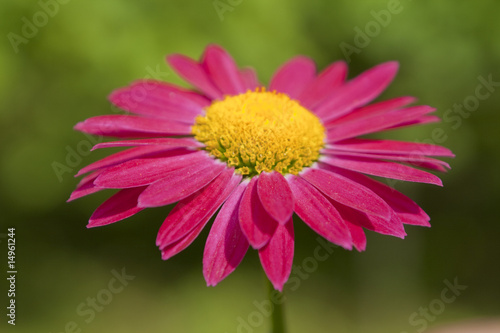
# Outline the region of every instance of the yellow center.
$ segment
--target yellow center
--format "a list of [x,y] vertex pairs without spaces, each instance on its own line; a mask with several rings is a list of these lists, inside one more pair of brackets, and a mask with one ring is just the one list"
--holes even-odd
[[274,170],[284,175],[288,173],[295,174],[299,173],[303,168],[311,165],[318,159],[320,150],[324,144],[325,130],[317,117],[298,103],[282,93],[268,92],[263,88],[250,91],[239,95],[229,96],[221,101],[215,101],[207,107],[205,116],[198,116],[192,128],[192,132],[197,140],[204,143],[208,152],[218,159],[235,168],[238,173],[251,177],[259,174],[264,171],[270,172]]

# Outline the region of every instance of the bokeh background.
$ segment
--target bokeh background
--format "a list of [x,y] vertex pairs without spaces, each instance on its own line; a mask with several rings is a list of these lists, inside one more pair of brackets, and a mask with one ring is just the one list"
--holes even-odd
[[[103,228],[85,229],[90,214],[110,193],[101,193],[70,203],[65,202],[78,180],[72,177],[78,169],[110,153],[110,149],[87,153],[90,138],[72,129],[74,124],[91,116],[116,113],[105,97],[114,89],[154,73],[158,79],[185,85],[165,64],[164,55],[176,52],[198,58],[208,43],[217,43],[229,50],[239,64],[257,68],[261,82],[267,83],[275,68],[298,53],[313,57],[320,69],[341,58],[350,62],[350,78],[383,61],[398,60],[401,66],[399,74],[382,99],[403,95],[419,96],[419,103],[435,106],[440,116],[464,102],[473,104],[481,77],[498,83],[490,88],[490,95],[464,113],[448,112],[448,121],[407,130],[384,133],[383,137],[414,141],[433,141],[451,148],[456,154],[450,173],[442,175],[445,187],[397,182],[392,184],[418,202],[431,216],[432,229],[408,226],[405,241],[369,232],[367,252],[359,253],[337,249],[293,291],[287,292],[287,321],[290,332],[416,332],[463,320],[495,318],[500,315],[500,260],[498,204],[500,184],[499,170],[500,34],[499,1],[417,1],[237,0],[159,1],[2,0],[0,7],[0,204],[1,277],[5,275],[7,258],[5,235],[8,227],[16,227],[17,251],[17,326],[6,325],[7,285],[1,278],[1,332],[268,332],[267,318],[254,305],[266,299],[265,281],[255,251],[250,251],[239,268],[216,288],[207,288],[202,275],[201,260],[206,232],[189,248],[165,263],[155,245],[156,232],[171,207],[150,209],[124,221]],[[318,246],[315,234],[297,221],[295,264],[300,265]],[[114,271],[123,271],[135,278],[109,300],[105,294]],[[468,287],[443,309],[438,306],[446,282],[455,280]],[[107,302],[92,316],[88,299],[99,296]],[[427,318],[419,313],[420,308],[435,307]],[[79,148],[83,150],[68,160],[68,153]],[[66,167],[56,173],[54,165]],[[364,40],[359,31],[370,34]],[[435,128],[442,134],[432,137]]]

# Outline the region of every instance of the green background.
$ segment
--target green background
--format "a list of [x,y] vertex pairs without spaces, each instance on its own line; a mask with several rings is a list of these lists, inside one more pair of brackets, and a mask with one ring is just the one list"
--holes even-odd
[[[37,1],[3,0],[0,5],[0,146],[0,234],[15,226],[17,245],[17,327],[7,326],[5,314],[7,283],[1,278],[1,325],[16,332],[63,332],[71,321],[83,332],[238,332],[238,317],[254,325],[239,332],[268,332],[267,317],[258,315],[254,302],[266,300],[265,283],[256,252],[251,250],[237,270],[215,288],[207,288],[202,275],[201,261],[206,231],[188,249],[164,263],[154,242],[158,229],[171,207],[150,209],[124,221],[102,228],[86,229],[87,218],[110,193],[101,193],[70,203],[65,202],[78,181],[72,177],[78,169],[110,153],[111,149],[82,154],[70,166],[66,161],[68,150],[84,147],[90,139],[72,129],[74,124],[92,116],[116,113],[105,97],[114,89],[146,76],[151,71],[159,72],[162,80],[183,84],[164,62],[164,55],[176,52],[198,58],[208,43],[218,43],[227,49],[241,66],[255,66],[262,82],[267,84],[275,68],[298,53],[312,57],[321,69],[337,59],[350,60],[350,78],[383,61],[398,60],[401,66],[398,76],[381,99],[404,95],[418,96],[420,103],[437,107],[439,117],[456,104],[472,100],[481,77],[500,82],[500,30],[498,1],[435,1],[403,0],[382,26],[374,18],[392,7],[388,1],[309,1],[221,0],[228,10],[218,14],[213,1],[121,1],[73,0],[59,6],[43,25],[43,6]],[[431,217],[432,229],[407,226],[408,236],[403,240],[368,232],[367,252],[359,253],[337,249],[301,282],[299,289],[287,293],[287,320],[290,332],[415,332],[426,325],[431,327],[466,319],[495,317],[500,313],[500,259],[498,205],[500,183],[498,164],[500,86],[472,111],[456,120],[383,134],[379,136],[411,141],[433,140],[433,129],[442,131],[439,141],[458,156],[450,161],[453,169],[442,177],[445,187],[397,182],[393,185],[417,201]],[[108,287],[114,269],[136,277],[91,319],[76,313],[78,306]],[[469,287],[434,318],[413,325],[408,318],[420,308],[438,304],[447,279]],[[295,265],[312,256],[317,243],[315,234],[297,221]],[[37,31],[18,46],[11,44],[13,34],[23,36],[24,20],[41,23]],[[6,275],[6,238],[0,238],[1,277]],[[73,170],[57,176],[53,167],[55,161]],[[362,46],[356,36],[367,28],[372,36]],[[358,51],[346,57],[340,45],[357,47]]]

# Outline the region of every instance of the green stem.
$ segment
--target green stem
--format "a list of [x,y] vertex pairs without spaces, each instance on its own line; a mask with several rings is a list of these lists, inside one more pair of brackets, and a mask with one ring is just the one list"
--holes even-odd
[[274,287],[267,277],[266,278],[268,285],[268,295],[270,303],[274,306],[271,316],[271,326],[272,328],[271,333],[286,333],[285,327],[284,318],[284,301],[285,299],[283,293],[278,291],[274,289]]

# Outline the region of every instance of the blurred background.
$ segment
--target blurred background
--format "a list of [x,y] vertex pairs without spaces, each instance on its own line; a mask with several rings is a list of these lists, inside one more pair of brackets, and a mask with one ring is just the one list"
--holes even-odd
[[[490,319],[500,315],[500,259],[498,205],[500,184],[499,169],[500,36],[499,1],[376,1],[278,0],[134,1],[2,0],[0,7],[2,42],[0,46],[0,237],[2,277],[7,275],[6,233],[8,227],[16,227],[17,313],[15,329],[6,323],[7,279],[1,278],[1,331],[43,332],[268,332],[267,312],[260,306],[266,298],[266,285],[256,252],[250,251],[238,269],[215,288],[207,288],[202,275],[202,254],[208,228],[189,248],[168,261],[162,261],[155,245],[156,233],[171,207],[148,209],[131,218],[103,228],[86,229],[86,224],[94,209],[111,194],[105,191],[70,203],[65,202],[78,181],[72,176],[82,167],[109,154],[114,150],[87,151],[99,138],[88,137],[71,129],[76,123],[92,116],[116,113],[105,97],[113,90],[141,78],[150,77],[185,85],[164,62],[164,55],[176,52],[198,58],[208,43],[218,43],[227,49],[241,66],[254,66],[262,83],[267,84],[274,70],[289,58],[301,54],[314,58],[320,70],[337,59],[350,62],[350,78],[383,61],[399,60],[400,73],[381,99],[405,95],[418,96],[419,103],[434,106],[446,122],[386,133],[379,137],[442,144],[452,149],[457,157],[450,161],[453,170],[442,176],[445,187],[397,182],[391,184],[418,202],[431,217],[432,229],[408,226],[405,241],[367,231],[368,245],[364,254],[337,249],[326,259],[306,268],[311,271],[287,292],[286,317],[290,332],[420,332],[464,320]],[[314,233],[297,220],[295,265],[309,262],[318,243]]]

